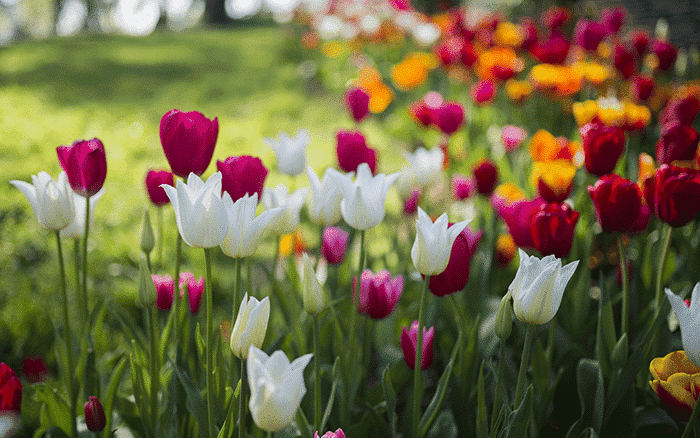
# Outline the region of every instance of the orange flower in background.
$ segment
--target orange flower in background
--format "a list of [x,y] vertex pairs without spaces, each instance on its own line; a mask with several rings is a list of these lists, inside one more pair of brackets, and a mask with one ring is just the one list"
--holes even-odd
[[510,48],[501,47],[497,47],[480,53],[474,66],[474,71],[480,79],[487,80],[507,80],[516,74],[523,70],[524,64],[522,60],[518,58],[514,50]]
[[[637,183],[644,194],[644,184],[647,178],[652,177],[655,173],[655,166],[653,158],[649,154],[645,153],[640,153],[638,160],[638,178]],[[643,196],[641,201],[645,202],[645,198]]]
[[591,122],[597,115],[598,107],[597,103],[593,100],[589,100],[582,102],[576,102],[572,104],[572,111],[577,124],[580,127],[586,124]]
[[659,357],[653,359],[649,367],[653,380],[649,382],[651,387],[660,399],[665,409],[671,417],[678,421],[688,422],[700,392],[700,369],[687,358],[683,350],[670,353],[663,358]]
[[403,60],[392,67],[391,74],[392,80],[395,86],[402,91],[406,91],[414,89],[423,84],[427,79],[429,71],[434,68],[437,64],[435,57],[426,53],[411,53]]
[[516,103],[520,103],[524,102],[527,97],[529,97],[532,92],[532,87],[528,81],[521,81],[513,79],[506,80],[505,86],[506,94]]
[[361,68],[356,84],[357,86],[364,89],[370,95],[369,106],[369,110],[374,114],[379,113],[385,110],[389,104],[393,101],[394,95],[393,91],[383,82],[380,74],[376,68],[369,66]]
[[507,234],[500,234],[497,238],[495,246],[496,254],[496,259],[498,263],[498,266],[504,266],[509,264],[514,257],[517,247],[512,236],[506,233]]
[[572,95],[580,90],[583,82],[583,75],[574,68],[567,66],[548,64],[538,64],[531,69],[530,74],[530,78],[536,88],[557,97],[563,97]]
[[542,161],[544,162],[556,159],[558,152],[558,147],[556,139],[553,135],[544,129],[540,129],[535,133],[531,139],[529,150],[533,161]]
[[574,177],[576,172],[576,167],[569,161],[565,159],[557,159],[547,162],[535,162],[532,169],[531,182],[532,186],[537,189],[540,195],[549,202],[563,202],[570,194]]
[[509,205],[514,202],[526,199],[525,193],[516,185],[509,182],[500,184],[495,190],[493,194],[494,198],[498,198],[494,202],[498,202],[503,205]]
[[279,253],[281,257],[287,257],[292,254],[292,250],[295,255],[300,255],[306,251],[307,247],[305,243],[302,235],[301,230],[297,229],[295,232],[288,234],[280,236],[279,245]]
[[493,35],[494,42],[496,45],[508,47],[519,47],[523,41],[523,32],[518,25],[506,21],[498,23],[498,24]]

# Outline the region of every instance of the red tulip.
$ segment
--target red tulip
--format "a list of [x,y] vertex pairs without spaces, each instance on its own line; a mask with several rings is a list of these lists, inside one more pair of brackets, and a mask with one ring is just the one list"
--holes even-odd
[[85,420],[88,430],[92,432],[100,432],[106,427],[106,417],[102,406],[97,397],[90,396],[88,402],[84,406],[85,416]]
[[638,184],[614,174],[607,174],[600,178],[594,185],[587,188],[594,205],[597,219],[605,233],[618,232],[629,232],[634,226],[639,216],[642,203],[642,194]]
[[529,49],[533,56],[543,63],[554,64],[562,64],[566,61],[570,48],[570,43],[564,36],[557,32],[553,32],[546,41],[534,43],[530,49]]
[[219,132],[218,118],[211,120],[196,111],[184,113],[174,108],[163,116],[160,123],[160,139],[167,160],[174,174],[183,178],[188,177],[191,172],[199,176],[205,172],[211,161]]
[[595,123],[589,123],[580,128],[580,133],[583,145],[586,169],[589,173],[600,176],[610,173],[614,170],[618,160],[622,154],[625,144],[626,137],[624,132],[621,128],[613,126],[607,126]]
[[323,255],[330,264],[339,264],[343,261],[348,241],[349,233],[337,227],[326,227],[323,232],[323,237],[321,251]]
[[624,23],[626,18],[626,11],[623,7],[607,8],[601,14],[601,20],[607,28],[608,32],[613,34],[617,33]]
[[493,161],[486,159],[482,159],[473,167],[474,178],[476,182],[476,187],[478,192],[483,195],[490,195],[493,191],[499,178],[498,169]]
[[644,184],[644,196],[647,204],[656,216],[673,227],[681,227],[690,222],[700,210],[700,171],[667,164],[663,164],[657,169],[656,173],[647,179]]
[[530,227],[533,222],[533,217],[535,213],[539,211],[542,206],[547,204],[545,200],[541,198],[537,198],[532,200],[521,200],[513,202],[509,205],[501,206],[497,211],[504,220],[515,243],[518,247],[525,248],[534,248],[534,244]]
[[337,132],[337,145],[336,150],[340,169],[346,172],[355,172],[361,163],[367,163],[374,175],[376,168],[376,151],[366,145],[365,138],[361,132],[357,131],[346,131],[342,130]]
[[179,287],[180,289],[180,297],[184,296],[184,288],[187,284],[187,289],[189,301],[190,311],[193,315],[197,313],[201,304],[201,300],[204,290],[204,277],[200,277],[198,281],[193,274],[189,272],[180,273]]
[[165,191],[161,186],[161,184],[167,184],[171,186],[175,186],[173,174],[169,171],[165,170],[149,170],[146,175],[145,182],[147,193],[151,202],[158,207],[168,204],[170,201]]
[[156,290],[156,300],[155,304],[158,309],[163,310],[169,310],[172,305],[174,293],[174,284],[173,280],[170,276],[152,275]]
[[[418,326],[418,321],[414,321],[411,326],[410,330],[405,327],[403,328],[401,338],[401,345],[403,352],[405,362],[410,369],[415,369],[416,353]],[[421,362],[421,370],[425,370],[432,365],[433,357],[433,348],[434,326],[427,330],[423,327],[422,349]]]
[[423,99],[412,102],[408,109],[409,115],[421,126],[425,128],[430,126],[432,122],[432,116],[430,106],[429,108]]
[[[433,294],[439,297],[445,296],[463,290],[468,282],[471,258],[475,252],[483,232],[474,233],[466,227],[456,238],[452,246],[448,264],[444,271],[440,274],[431,276],[428,287]],[[453,224],[449,224],[449,228]]]
[[622,44],[616,44],[614,51],[614,64],[615,68],[619,71],[624,79],[627,79],[634,75],[636,67],[635,64],[635,60],[631,52],[626,49]]
[[631,93],[637,101],[646,101],[651,95],[654,88],[655,83],[653,77],[644,75],[637,75],[632,78],[631,87]]
[[260,158],[249,156],[227,157],[224,161],[217,161],[217,168],[222,174],[222,192],[228,192],[234,202],[247,194],[251,196],[256,192],[258,196],[258,202],[260,201],[265,181],[268,171],[264,166]]
[[647,50],[649,43],[649,36],[646,32],[642,31],[633,31],[630,35],[633,45],[636,51],[638,57],[641,57]]
[[558,29],[566,23],[570,18],[571,14],[569,10],[563,7],[557,6],[550,6],[542,15],[541,20],[544,25],[550,29]]
[[[367,315],[376,320],[385,318],[394,310],[403,290],[403,277],[399,275],[392,281],[390,271],[383,270],[374,274],[368,269],[362,273],[360,282],[358,306],[358,312]],[[353,281],[353,294],[356,294],[357,288],[357,278],[355,277]]]
[[690,161],[694,158],[700,142],[700,135],[692,126],[683,125],[676,121],[661,126],[661,136],[657,144],[656,151],[656,160],[658,164],[669,164],[674,161],[678,160],[683,161]]
[[432,112],[433,118],[433,123],[445,134],[450,135],[457,131],[461,126],[464,120],[464,110],[461,104],[453,101],[446,101]]
[[370,95],[363,89],[358,87],[354,87],[345,92],[345,104],[351,116],[356,123],[360,123],[369,113],[369,105]]
[[652,52],[658,57],[658,69],[662,71],[668,70],[674,66],[677,56],[677,50],[675,46],[668,41],[660,40],[655,40],[651,48]]
[[448,66],[455,64],[460,60],[462,47],[464,43],[462,38],[455,36],[446,39],[439,45],[435,49],[436,55],[443,65]]
[[595,51],[600,43],[604,40],[608,33],[607,28],[601,23],[584,19],[579,19],[574,30],[574,37],[576,44],[588,51]]
[[22,389],[22,385],[19,379],[13,370],[9,366],[4,363],[0,363],[0,412],[5,411],[12,411],[19,414],[21,409]]
[[66,173],[70,184],[73,191],[84,197],[90,197],[96,194],[103,186],[106,176],[107,167],[105,151],[102,142],[96,138],[89,140],[82,140],[76,141],[70,146],[61,146],[57,148],[57,153],[60,164],[62,168]]
[[491,81],[487,80],[480,80],[471,86],[470,91],[470,97],[473,102],[477,105],[483,105],[487,104],[492,101],[496,93],[496,88],[495,84]]
[[35,356],[31,355],[25,357],[22,364],[22,375],[31,383],[39,382],[47,379],[51,375],[42,356]]
[[683,125],[692,125],[700,109],[700,99],[696,96],[690,95],[682,98],[675,98],[670,101],[662,111],[660,117],[660,121],[662,125],[675,121]]
[[572,245],[575,227],[579,217],[579,213],[571,208],[567,203],[550,203],[541,206],[539,210],[533,215],[532,219],[531,230],[534,247],[544,256],[553,254],[556,258],[564,258],[569,254]]

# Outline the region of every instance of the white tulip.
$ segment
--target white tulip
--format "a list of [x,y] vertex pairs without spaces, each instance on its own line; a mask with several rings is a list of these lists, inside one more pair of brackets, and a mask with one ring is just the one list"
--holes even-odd
[[300,218],[300,211],[306,199],[308,188],[301,188],[290,194],[286,186],[281,184],[273,189],[265,188],[262,195],[262,203],[265,209],[281,208],[284,212],[275,218],[270,224],[270,228],[276,235],[282,235],[292,233],[298,226]]
[[247,292],[241,303],[233,329],[230,341],[230,345],[233,353],[239,358],[245,360],[252,345],[260,349],[265,338],[270,312],[270,302],[268,296],[259,301],[254,297],[248,297]]
[[406,153],[405,156],[410,165],[402,169],[399,185],[404,189],[402,191],[404,195],[408,189],[408,195],[417,186],[424,189],[428,188],[437,182],[443,174],[443,165],[444,153],[438,146],[429,151],[424,148],[419,148],[413,153]]
[[353,183],[352,178],[353,173],[343,174],[338,173],[335,178],[341,188],[343,195],[340,206],[342,216],[349,225],[358,230],[365,230],[380,224],[385,215],[385,204],[388,191],[400,174],[395,173],[388,176],[381,174],[373,176],[367,163],[362,163],[358,166],[357,175]]
[[679,321],[683,346],[687,356],[696,366],[700,366],[700,283],[697,283],[693,289],[689,308],[682,298],[676,295],[669,289],[665,289],[665,292]]
[[303,374],[304,369],[312,358],[313,354],[307,354],[296,359],[291,364],[285,354],[280,350],[276,351],[270,356],[254,346],[250,346],[247,362],[248,380],[251,395],[249,405],[250,411],[256,425],[265,431],[274,432],[281,430],[293,421],[294,416],[306,391]]
[[186,184],[177,179],[176,188],[166,184],[161,185],[166,192],[174,209],[179,232],[183,240],[190,246],[198,248],[209,248],[219,245],[226,236],[228,228],[228,220],[225,208],[221,197],[222,187],[221,183],[222,177],[221,172],[217,172],[207,179],[206,183],[197,175],[190,173]]
[[248,194],[234,202],[228,192],[224,192],[223,202],[228,218],[228,231],[220,246],[223,253],[230,257],[246,257],[252,255],[256,250],[262,238],[263,233],[275,219],[284,213],[283,208],[275,208],[265,211],[256,218],[255,213],[258,197],[257,192],[250,196]]
[[69,185],[65,172],[60,173],[57,182],[46,172],[42,171],[37,175],[32,175],[32,185],[24,181],[14,180],[9,182],[20,190],[28,200],[36,218],[40,226],[46,229],[55,230],[59,230],[64,228],[70,224],[73,219],[74,215],[73,193]]
[[448,228],[448,221],[447,214],[443,213],[434,223],[426,213],[418,206],[418,218],[416,221],[416,237],[411,252],[411,257],[415,267],[422,275],[437,275],[443,272],[446,268],[448,264],[453,244],[458,235],[462,232],[469,222],[468,220],[456,223]]
[[303,267],[301,271],[301,276],[303,300],[304,309],[311,315],[316,315],[325,309],[325,295],[314,269],[311,261],[307,253],[303,253]]
[[337,182],[336,177],[343,174],[332,168],[327,168],[321,181],[311,167],[307,166],[306,171],[310,184],[311,189],[307,201],[307,207],[309,216],[312,222],[318,225],[325,226],[335,225],[341,218],[340,204],[343,196],[341,189]]
[[297,175],[303,172],[306,165],[306,149],[311,140],[307,130],[301,129],[297,131],[294,139],[284,132],[279,133],[277,139],[267,138],[264,139],[265,143],[272,149],[276,156],[277,162],[277,167],[280,173],[293,176]]
[[561,260],[552,254],[541,259],[534,256],[528,256],[523,250],[519,248],[520,265],[515,277],[509,287],[513,300],[513,309],[516,316],[522,321],[532,324],[543,324],[548,322],[554,317],[560,305],[565,287],[573,275],[578,265],[578,260],[563,266]]
[[[86,197],[73,193],[74,215],[72,222],[60,231],[61,238],[81,239],[83,238],[85,229],[84,228],[86,208]],[[104,193],[104,187],[94,195],[90,197],[90,227],[92,227],[94,219],[94,210],[95,206]]]

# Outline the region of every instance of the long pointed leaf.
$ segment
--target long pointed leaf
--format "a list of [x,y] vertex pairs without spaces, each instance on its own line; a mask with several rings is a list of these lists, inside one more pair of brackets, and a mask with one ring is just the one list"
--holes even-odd
[[208,417],[206,403],[202,397],[198,389],[185,370],[180,369],[175,363],[171,362],[172,366],[184,388],[186,393],[186,403],[187,409],[194,417],[198,424],[200,438],[208,436]]
[[389,426],[392,438],[396,438],[397,434],[396,427],[397,418],[396,413],[396,395],[388,372],[390,367],[386,366],[382,372],[382,386],[387,407],[387,413],[389,421]]
[[109,384],[106,398],[104,400],[104,409],[106,416],[106,423],[105,430],[107,430],[108,438],[111,437],[112,414],[113,406],[117,391],[124,371],[126,367],[127,361],[125,357],[122,357],[113,372]]
[[476,432],[477,438],[486,438],[488,435],[488,420],[486,403],[485,399],[484,368],[484,362],[483,360],[479,371],[477,387],[477,425]]

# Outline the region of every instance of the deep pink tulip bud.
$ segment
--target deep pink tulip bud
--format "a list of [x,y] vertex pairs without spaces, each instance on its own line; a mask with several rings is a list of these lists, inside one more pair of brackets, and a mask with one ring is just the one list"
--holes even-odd
[[[385,318],[394,310],[403,290],[403,277],[399,275],[392,281],[390,271],[383,270],[374,274],[368,269],[361,274],[359,299],[358,302],[358,312],[367,315],[376,320]],[[353,281],[353,295],[357,290],[357,276]]]
[[647,204],[657,217],[673,227],[682,227],[691,221],[700,210],[700,171],[694,169],[678,167],[673,165],[663,164],[656,170],[655,174],[648,178],[644,184],[644,196]]
[[477,105],[484,105],[490,103],[494,97],[496,92],[496,88],[495,84],[491,81],[487,80],[480,80],[472,85],[470,89],[470,96],[472,101]]
[[474,192],[476,188],[476,180],[460,175],[454,175],[452,181],[452,191],[453,195],[456,199],[463,200],[469,198]]
[[626,138],[624,131],[620,127],[602,125],[597,123],[589,123],[580,128],[580,133],[583,145],[586,170],[590,173],[599,176],[611,173],[614,169],[624,149]]
[[200,277],[198,281],[193,274],[189,272],[184,272],[180,274],[179,288],[180,286],[180,297],[184,296],[184,287],[187,286],[190,310],[191,314],[196,314],[198,311],[200,306],[205,284],[204,283],[204,278]]
[[156,300],[155,304],[158,309],[163,310],[169,310],[172,305],[174,294],[174,280],[168,275],[163,276],[153,274],[152,278],[154,282],[156,290]]
[[677,121],[673,121],[665,125],[662,125],[661,136],[657,144],[656,151],[656,160],[658,165],[670,163],[677,160],[684,161],[692,161],[695,156],[700,140],[700,134],[691,126],[681,124]]
[[66,173],[70,184],[73,191],[83,197],[90,197],[96,194],[103,186],[106,176],[107,167],[105,151],[103,144],[99,139],[94,138],[90,140],[82,140],[76,141],[70,146],[61,146],[57,148],[57,153],[60,164],[62,168]]
[[601,23],[584,19],[579,19],[574,30],[574,39],[576,44],[588,51],[595,51],[600,43],[604,40],[608,33],[608,29]]
[[85,420],[88,430],[92,432],[100,432],[106,427],[106,417],[102,406],[97,397],[90,396],[88,402],[84,406],[85,416]]
[[556,64],[561,64],[565,62],[570,49],[570,43],[564,36],[557,32],[553,32],[546,41],[534,43],[530,49],[529,49],[533,56],[543,63]]
[[[442,297],[463,290],[468,282],[470,267],[470,260],[475,251],[481,236],[482,232],[474,233],[467,227],[458,235],[453,243],[448,264],[444,271],[440,274],[431,276],[428,288],[435,296]],[[448,228],[452,226],[450,223]]]
[[475,63],[479,56],[473,46],[469,41],[464,40],[460,50],[460,62],[467,67],[471,67]]
[[22,386],[21,382],[14,371],[9,366],[4,363],[0,363],[0,412],[5,411],[12,411],[19,414],[21,409],[22,390]]
[[50,377],[50,373],[42,356],[37,356],[32,355],[24,357],[22,365],[22,375],[31,383],[36,383],[45,380]]
[[539,211],[542,206],[547,204],[543,198],[537,198],[532,200],[522,200],[513,202],[510,204],[498,207],[497,211],[504,220],[515,243],[518,247],[525,248],[534,248],[534,244],[530,227],[533,221],[534,214]]
[[635,100],[640,101],[646,101],[651,95],[654,88],[655,83],[653,77],[644,75],[637,75],[632,78],[631,87],[631,93]]
[[597,219],[605,233],[619,232],[629,232],[633,227],[639,216],[642,203],[642,193],[637,184],[615,174],[607,174],[602,177],[592,186],[588,186],[588,192],[594,204]]
[[369,105],[370,95],[363,89],[358,87],[354,87],[345,92],[345,104],[351,116],[356,123],[360,123],[369,113]]
[[532,19],[528,18],[524,18],[520,24],[523,37],[521,47],[525,50],[529,50],[538,40],[538,32],[537,27]]
[[160,139],[167,160],[174,174],[183,178],[187,178],[190,172],[200,176],[205,172],[211,161],[219,132],[218,118],[211,120],[200,113],[195,111],[185,113],[174,108],[163,116],[160,123]]
[[640,57],[645,54],[648,48],[649,43],[650,39],[648,34],[646,32],[637,30],[639,31],[634,31],[630,34],[630,38],[633,46],[634,47],[638,57]]
[[[340,428],[335,431],[336,432],[329,431],[324,434],[321,438],[345,438],[345,434]],[[318,432],[317,430],[314,434],[314,438],[319,438]]]
[[[415,369],[416,350],[418,329],[419,321],[414,321],[411,326],[410,330],[405,327],[403,328],[401,338],[401,345],[403,352],[405,362],[410,369]],[[434,327],[432,327],[428,330],[423,326],[422,352],[421,361],[421,369],[424,370],[428,368],[432,365],[433,357],[433,347]]]
[[245,156],[231,156],[222,161],[217,161],[217,168],[222,174],[222,192],[228,192],[234,202],[247,194],[250,196],[257,192],[258,196],[258,202],[260,202],[265,181],[268,172],[259,157]]
[[422,191],[419,189],[414,189],[408,199],[405,200],[404,205],[404,214],[409,215],[416,213]]
[[614,8],[609,8],[602,11],[601,16],[601,20],[604,24],[608,30],[608,32],[613,34],[617,33],[624,23],[626,18],[626,12],[625,8],[621,7],[616,7]]
[[490,159],[482,159],[477,163],[473,169],[474,177],[476,184],[477,191],[481,194],[486,196],[490,195],[493,191],[499,178],[498,168],[496,166]]
[[658,57],[658,69],[662,71],[666,71],[673,67],[675,63],[677,56],[677,49],[674,45],[667,41],[663,40],[655,40],[651,47],[652,52]]
[[635,61],[633,54],[626,47],[621,44],[616,44],[614,51],[614,57],[613,62],[615,67],[621,74],[624,79],[627,79],[634,75],[636,70]]
[[345,255],[349,234],[349,233],[340,228],[334,227],[326,227],[323,232],[323,239],[321,249],[323,255],[330,264],[338,264],[342,263]]
[[433,111],[433,123],[445,134],[450,135],[457,131],[461,126],[464,120],[464,109],[460,103],[452,101],[445,102],[439,107]]
[[544,256],[553,254],[556,258],[564,258],[569,254],[572,245],[575,227],[579,217],[579,213],[571,208],[567,203],[549,203],[541,207],[539,211],[535,212],[532,218],[531,230],[534,247]]
[[170,201],[164,189],[159,185],[163,184],[167,184],[171,186],[175,186],[173,174],[169,171],[165,170],[149,170],[146,175],[145,182],[147,193],[151,202],[158,207],[168,204]]
[[409,115],[421,126],[425,128],[429,127],[431,125],[433,117],[431,108],[422,99],[412,102],[408,109]]
[[453,36],[444,40],[444,41],[435,48],[435,54],[444,66],[449,66],[453,65],[460,61],[462,47],[464,43],[463,39],[457,36]]
[[337,132],[337,145],[336,150],[340,169],[346,172],[356,172],[358,166],[362,163],[367,163],[374,175],[376,168],[376,151],[366,145],[365,137],[360,131],[346,131],[342,130]]

